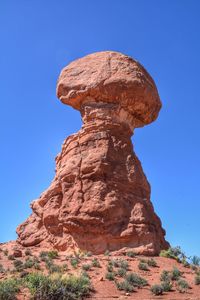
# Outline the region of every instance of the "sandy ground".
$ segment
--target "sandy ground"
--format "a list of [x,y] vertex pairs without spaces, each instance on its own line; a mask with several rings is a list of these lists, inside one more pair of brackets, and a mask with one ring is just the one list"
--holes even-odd
[[[138,265],[141,259],[148,259],[148,257],[141,256],[137,256],[133,258],[115,253],[110,253],[110,256],[100,255],[85,256],[81,258],[76,269],[71,266],[69,254],[60,252],[58,258],[54,259],[54,263],[57,265],[67,264],[68,270],[66,273],[71,274],[80,274],[83,264],[91,264],[93,259],[97,258],[100,263],[101,268],[93,267],[87,272],[91,280],[94,290],[89,299],[96,299],[100,300],[107,299],[127,299],[148,300],[152,299],[189,300],[200,300],[200,285],[195,285],[194,282],[195,272],[192,268],[184,267],[183,265],[172,259],[161,257],[153,257],[157,264],[157,267],[149,267],[149,271],[139,270]],[[149,285],[140,289],[136,288],[133,293],[127,293],[117,289],[114,281],[109,281],[106,277],[108,261],[114,259],[120,259],[127,260],[129,266],[128,269],[128,273],[132,272],[136,273],[146,279]],[[191,288],[185,293],[181,293],[177,290],[175,280],[173,283],[173,290],[169,292],[165,293],[161,296],[153,296],[149,288],[154,284],[160,284],[160,276],[163,270],[171,271],[176,266],[182,273],[182,278],[188,282]],[[0,263],[7,271],[8,267],[11,271],[13,268],[13,260],[9,260],[10,249],[12,245],[8,243],[0,245]],[[28,290],[24,289],[18,294],[17,299],[20,300],[28,300],[30,297]],[[18,273],[13,273],[7,272],[4,274],[0,272],[0,280],[4,280],[6,278],[21,275]],[[38,257],[41,250],[40,248],[29,248],[34,256]],[[28,257],[23,249],[21,258],[15,258],[25,261]],[[40,265],[43,272],[47,273],[44,262],[40,262]],[[115,277],[118,282],[122,280],[117,274]],[[35,269],[25,269],[29,272],[35,272]],[[8,255],[4,254],[6,248],[8,251]],[[115,267],[114,271],[118,269]]]

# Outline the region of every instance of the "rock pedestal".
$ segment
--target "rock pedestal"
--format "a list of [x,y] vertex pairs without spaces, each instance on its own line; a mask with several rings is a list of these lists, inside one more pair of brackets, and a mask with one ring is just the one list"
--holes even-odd
[[[134,128],[147,124],[156,118],[161,105],[157,91],[152,80],[138,63],[123,55],[115,52],[103,52],[89,56],[77,61],[78,68],[72,63],[61,74],[58,84],[58,95],[64,103],[70,104],[81,112],[83,125],[79,132],[70,136],[64,141],[61,152],[56,159],[56,175],[50,187],[35,201],[31,205],[33,212],[31,216],[22,224],[17,229],[19,243],[24,246],[33,246],[39,244],[49,245],[59,250],[78,249],[95,253],[102,253],[106,250],[118,250],[125,247],[131,248],[136,252],[141,254],[152,255],[158,254],[161,249],[168,248],[169,244],[164,240],[165,232],[162,228],[160,220],[154,211],[150,198],[150,186],[143,172],[140,162],[134,152],[131,138]],[[100,74],[94,79],[95,71],[101,74],[98,64],[102,65],[102,59],[105,66],[109,59],[109,76],[111,85],[105,83],[105,73],[99,81]],[[132,85],[123,78],[124,69],[132,81]],[[144,77],[139,76],[130,63],[137,66]],[[151,104],[155,101],[153,108],[148,104],[147,94]],[[129,97],[137,92],[140,98]],[[118,71],[118,76],[112,79],[112,74],[116,75]],[[84,78],[84,69],[88,70]],[[93,80],[93,84],[89,84],[88,80]],[[116,94],[115,84],[119,90]],[[87,67],[89,62],[92,68]],[[116,72],[113,72],[112,63]],[[121,91],[119,85],[119,80],[121,84]]]

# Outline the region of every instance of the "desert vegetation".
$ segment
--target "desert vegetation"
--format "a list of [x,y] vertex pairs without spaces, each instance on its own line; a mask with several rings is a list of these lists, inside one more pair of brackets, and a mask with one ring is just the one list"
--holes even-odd
[[[5,300],[10,299],[15,300],[19,292],[26,291],[30,294],[30,299],[40,300],[53,299],[82,299],[86,297],[91,293],[95,292],[95,286],[97,281],[102,281],[102,287],[105,281],[114,289],[120,293],[140,293],[140,290],[147,291],[155,296],[164,295],[167,293],[187,294],[189,290],[200,287],[200,269],[198,257],[186,257],[182,252],[179,246],[162,252],[160,257],[146,257],[137,255],[131,251],[124,253],[124,255],[114,256],[112,252],[108,252],[103,255],[97,256],[91,253],[77,252],[68,256],[53,250],[36,253],[27,249],[23,252],[22,257],[16,257],[9,251],[1,251],[0,266],[0,299]],[[160,265],[166,260],[166,269]],[[154,277],[154,273],[157,274],[157,279],[152,281],[151,278]],[[188,271],[191,274],[189,282],[187,276]],[[3,264],[6,260],[7,265]],[[170,261],[170,267],[167,265]],[[184,263],[182,259],[184,256]]]

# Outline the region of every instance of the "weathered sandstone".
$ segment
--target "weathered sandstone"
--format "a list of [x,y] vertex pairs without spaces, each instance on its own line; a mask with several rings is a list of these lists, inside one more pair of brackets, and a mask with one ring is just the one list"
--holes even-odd
[[55,177],[49,188],[35,201],[31,205],[33,212],[29,218],[17,228],[18,241],[22,246],[49,245],[60,250],[77,249],[91,251],[95,253],[102,253],[106,250],[118,250],[125,247],[132,248],[136,253],[151,255],[157,254],[170,245],[164,240],[165,232],[162,228],[160,220],[154,211],[150,198],[150,186],[142,169],[141,164],[134,152],[131,138],[134,128],[143,126],[152,122],[157,118],[161,105],[159,97],[154,81],[143,67],[133,59],[120,53],[107,51],[92,54],[71,63],[62,71],[58,81],[57,94],[62,102],[80,110],[83,121],[83,125],[79,132],[70,136],[64,141],[61,152],[56,158],[56,172]]

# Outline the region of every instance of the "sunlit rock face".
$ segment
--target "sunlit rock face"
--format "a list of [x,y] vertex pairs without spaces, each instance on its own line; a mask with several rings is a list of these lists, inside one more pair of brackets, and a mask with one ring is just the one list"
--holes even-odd
[[162,228],[160,220],[154,211],[150,198],[150,186],[142,169],[141,164],[134,152],[131,137],[135,128],[149,124],[157,118],[161,105],[159,97],[154,81],[143,67],[133,59],[120,53],[107,51],[95,53],[74,61],[61,71],[57,87],[57,95],[62,102],[80,111],[83,122],[82,128],[75,134],[71,135],[64,141],[61,152],[56,158],[56,172],[55,177],[49,188],[35,201],[31,205],[33,212],[31,216],[22,224],[17,229],[19,243],[24,246],[49,245],[60,250],[77,249],[101,253],[107,250],[119,250],[126,247],[131,248],[137,253],[149,255],[154,255],[159,253],[161,249],[168,248],[169,244],[164,240],[165,232]]

